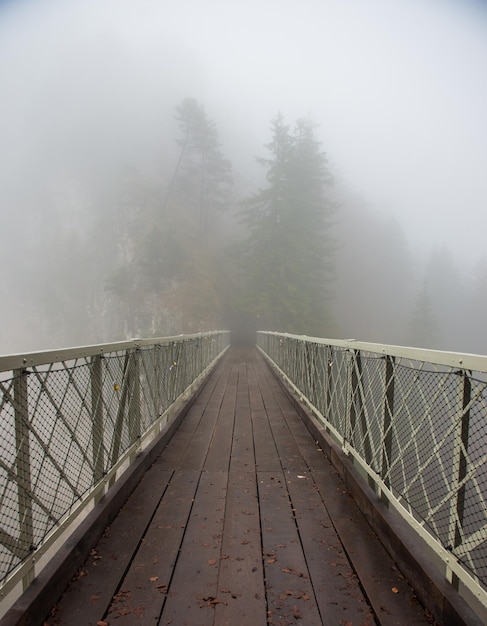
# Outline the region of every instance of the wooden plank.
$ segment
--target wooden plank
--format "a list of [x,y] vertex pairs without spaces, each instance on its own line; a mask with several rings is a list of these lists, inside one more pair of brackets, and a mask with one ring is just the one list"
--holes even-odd
[[248,375],[249,397],[250,404],[252,411],[265,411],[265,407],[261,392],[259,387],[258,378],[261,374],[261,372],[257,370],[255,360],[249,367]]
[[157,506],[170,480],[172,472],[153,467],[144,476],[137,488],[122,508],[110,527],[105,532],[78,574],[53,610],[51,618],[45,621],[45,625],[68,626],[89,626],[94,625],[103,618],[124,574],[136,551],[141,536],[150,522],[154,510]]
[[139,548],[132,561],[130,567],[123,578],[106,615],[106,621],[124,626],[131,624],[157,624],[171,580],[173,569],[179,554],[189,516],[192,510],[195,494],[199,482],[200,472],[183,471],[175,473],[155,513],[150,526],[140,542]]
[[222,556],[221,549],[225,510],[225,503],[228,474],[224,472],[203,472],[199,484],[190,518],[188,523],[173,576],[168,589],[168,594],[159,623],[163,624],[194,625],[204,626],[213,624],[215,606],[220,600],[218,589],[218,572],[220,560]]
[[219,409],[223,400],[224,400],[226,393],[228,383],[229,385],[230,368],[224,364],[221,364],[217,372],[218,377],[210,388],[205,385],[204,390],[206,392],[201,394],[201,399],[205,404],[206,408],[215,409]]
[[202,418],[204,411],[204,406],[192,407],[166,447],[163,452],[155,462],[161,469],[176,470],[180,465],[182,459],[190,444],[196,429]]
[[285,469],[301,472],[307,471],[307,466],[283,416],[276,398],[283,395],[282,389],[278,387],[271,388],[266,377],[266,372],[263,370],[267,367],[262,363],[259,367],[258,385],[266,408],[267,415],[281,465]]
[[225,389],[225,394],[219,406],[218,418],[205,462],[204,469],[209,472],[216,471],[228,471],[229,467],[234,425],[237,388],[237,380],[231,382],[228,378]]
[[323,623],[330,624],[350,623],[365,626],[372,626],[375,622],[374,615],[362,591],[359,580],[349,561],[314,482],[312,474],[308,472],[306,475],[286,474],[287,486],[295,513],[295,517],[306,560]]
[[208,409],[206,408],[197,427],[194,432],[190,442],[183,454],[178,467],[195,471],[203,469],[219,412],[217,409]]
[[319,444],[314,439],[301,418],[293,408],[282,408],[283,416],[294,438],[302,456],[309,468],[323,468],[323,462],[328,463],[328,460]]
[[230,380],[231,372],[227,371],[220,378],[213,392],[207,399],[207,403],[200,420],[194,431],[191,439],[180,460],[180,466],[187,470],[198,470],[202,469],[205,463],[209,447],[213,437],[216,423],[220,414],[221,405]]
[[257,472],[260,510],[268,612],[268,623],[272,625],[283,624],[294,624],[299,620],[308,626],[321,626],[322,622],[304,554],[302,549],[286,484],[284,472]]
[[281,471],[281,465],[265,408],[260,388],[257,380],[258,374],[253,364],[249,369],[248,379],[249,393],[249,401],[251,413],[256,465],[259,471]]
[[242,379],[246,379],[246,375],[240,370],[239,377],[240,392],[237,387],[237,398],[235,412],[235,418],[230,465],[230,470],[238,472],[255,471],[255,465],[254,440],[252,429],[252,425],[248,394],[242,393]]
[[225,358],[218,363],[201,390],[195,403],[196,406],[207,406],[217,387],[222,384],[222,378],[225,379],[228,375],[228,369],[226,365]]
[[215,608],[215,624],[233,626],[239,624],[261,624],[266,622],[266,604],[260,531],[259,509],[258,505],[256,479],[254,471],[232,471],[229,476],[227,500],[218,583],[218,597],[220,601]]
[[324,471],[313,471],[313,477],[318,486],[321,497],[325,503],[339,537],[373,609],[381,626],[391,626],[401,624],[425,625],[431,623],[417,599],[411,587],[400,573],[397,567],[376,536],[335,472],[331,468]]
[[283,418],[281,413],[272,412],[269,416],[269,421],[282,468],[288,471],[302,473],[307,471],[308,467],[292,434]]
[[198,397],[197,403],[193,405],[179,428],[174,435],[162,454],[156,462],[160,467],[174,470],[179,467],[204,416],[205,410],[209,409],[218,410],[224,396],[228,377],[228,369],[222,370],[219,365],[216,372],[214,372]]

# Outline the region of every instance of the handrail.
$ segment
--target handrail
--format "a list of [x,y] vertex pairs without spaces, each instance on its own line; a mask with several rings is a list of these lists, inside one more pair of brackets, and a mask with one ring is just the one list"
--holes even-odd
[[257,344],[261,351],[314,413],[347,454],[366,476],[384,502],[398,511],[443,563],[445,577],[470,599],[487,609],[487,357],[368,343],[317,338],[269,332],[257,332]]
[[160,338],[140,339],[114,343],[0,357],[0,593],[3,598],[21,581],[25,590],[39,569],[39,562],[62,533],[73,527],[84,510],[98,501],[127,467],[161,430],[175,410],[189,395],[229,345],[229,333],[224,330],[209,333]]

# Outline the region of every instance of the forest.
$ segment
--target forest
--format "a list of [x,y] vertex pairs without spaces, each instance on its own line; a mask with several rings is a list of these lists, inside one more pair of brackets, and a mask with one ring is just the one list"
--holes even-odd
[[99,343],[136,337],[164,336],[225,328],[267,329],[314,336],[361,340],[487,354],[484,322],[487,311],[487,260],[479,261],[475,270],[461,271],[448,248],[436,248],[417,258],[397,220],[381,214],[354,195],[333,171],[312,119],[287,120],[279,112],[271,119],[265,144],[255,146],[256,180],[249,180],[232,167],[232,156],[223,150],[217,124],[201,102],[188,96],[174,107],[173,136],[166,137],[168,158],[142,166],[128,163],[108,179],[61,177],[28,202],[22,218],[22,240],[14,272],[3,272],[4,289],[18,305],[4,308],[0,337],[0,353]]

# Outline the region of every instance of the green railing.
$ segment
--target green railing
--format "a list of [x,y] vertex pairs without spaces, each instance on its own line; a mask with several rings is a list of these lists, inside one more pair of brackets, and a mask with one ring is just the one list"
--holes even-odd
[[24,589],[34,577],[37,565],[53,543],[69,527],[73,527],[82,512],[89,505],[93,506],[149,442],[157,436],[172,414],[187,398],[229,344],[229,333],[221,332],[147,340],[138,340],[57,351],[0,357],[0,592],[3,597],[22,580]]
[[336,341],[283,334],[259,332],[257,340],[258,346],[300,397],[318,417],[343,450],[367,476],[369,482],[389,506],[394,506],[423,539],[443,564],[447,579],[487,608],[487,357],[347,341]]

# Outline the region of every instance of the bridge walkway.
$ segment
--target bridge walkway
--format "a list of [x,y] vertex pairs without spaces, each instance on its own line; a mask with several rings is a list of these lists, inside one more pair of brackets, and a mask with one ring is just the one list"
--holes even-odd
[[45,626],[95,626],[137,624],[178,625],[316,625],[431,624],[411,589],[373,534],[338,476],[255,348],[231,348],[217,367],[172,439],[136,488],[47,619]]

